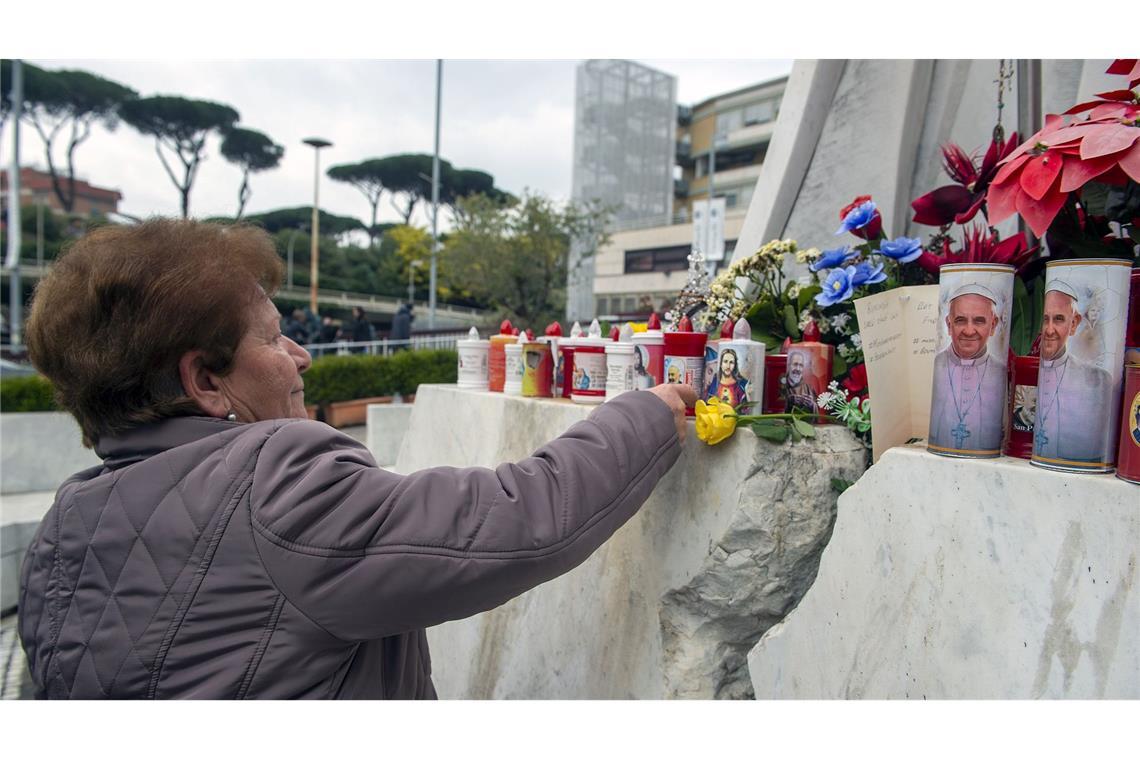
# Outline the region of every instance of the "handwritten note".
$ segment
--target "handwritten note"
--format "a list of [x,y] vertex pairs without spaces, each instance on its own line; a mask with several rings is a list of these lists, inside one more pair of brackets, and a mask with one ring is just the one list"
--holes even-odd
[[855,305],[864,349],[872,407],[873,460],[877,461],[883,452],[912,438],[925,438],[928,432],[933,364],[937,343],[938,285],[900,288],[856,300]]

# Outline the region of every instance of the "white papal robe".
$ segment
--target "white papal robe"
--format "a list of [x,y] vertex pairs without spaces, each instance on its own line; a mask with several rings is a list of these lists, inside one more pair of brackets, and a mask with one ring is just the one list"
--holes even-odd
[[1007,365],[987,353],[973,359],[960,359],[950,347],[936,354],[934,365],[931,413],[928,441],[931,446],[956,452],[992,454],[1000,453],[1007,396]]
[[1065,351],[1055,360],[1041,359],[1038,380],[1037,410],[1034,431],[1034,457],[1065,462],[1098,463],[1112,461],[1116,441],[1105,413],[1105,407],[1113,402],[1113,379],[1105,370],[1082,361]]

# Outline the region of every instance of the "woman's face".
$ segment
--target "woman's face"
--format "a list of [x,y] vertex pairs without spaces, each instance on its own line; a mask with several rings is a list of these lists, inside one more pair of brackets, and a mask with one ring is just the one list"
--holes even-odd
[[269,298],[262,297],[249,307],[251,311],[249,326],[236,351],[232,371],[219,381],[239,421],[248,422],[285,418],[306,418],[302,375],[311,365],[311,358],[306,350],[281,333],[279,329],[279,315]]

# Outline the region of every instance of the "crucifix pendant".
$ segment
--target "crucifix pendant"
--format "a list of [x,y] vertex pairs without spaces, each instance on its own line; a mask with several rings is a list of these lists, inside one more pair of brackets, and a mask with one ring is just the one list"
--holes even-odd
[[970,433],[962,421],[960,421],[952,430],[952,435],[955,441],[956,448],[961,449],[966,438],[970,436]]

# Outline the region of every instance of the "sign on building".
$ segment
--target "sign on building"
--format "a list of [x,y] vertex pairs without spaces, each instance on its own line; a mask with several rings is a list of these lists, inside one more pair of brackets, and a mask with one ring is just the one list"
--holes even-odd
[[724,221],[726,210],[726,200],[723,196],[713,199],[711,206],[708,200],[694,201],[692,205],[693,217],[693,246],[704,254],[706,261],[717,262],[724,260],[725,248]]

